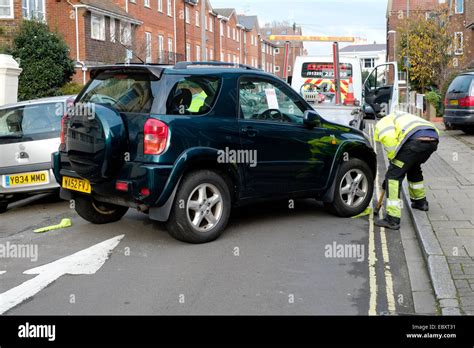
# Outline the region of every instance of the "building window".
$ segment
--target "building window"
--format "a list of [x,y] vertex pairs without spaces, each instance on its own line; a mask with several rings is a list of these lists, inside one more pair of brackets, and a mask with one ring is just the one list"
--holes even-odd
[[228,54],[227,57],[228,59],[226,60],[230,63],[232,61],[231,58],[231,54]]
[[132,41],[132,35],[131,24],[129,23],[122,23],[121,21],[120,26],[120,42],[125,45],[131,45]]
[[200,13],[199,11],[195,11],[195,23],[196,27],[200,27]]
[[151,63],[152,61],[152,37],[151,33],[147,32],[145,34],[145,42],[146,48],[145,46],[146,56],[146,63]]
[[159,63],[162,63],[163,59],[164,45],[164,37],[161,35],[159,35],[158,38],[158,55]]
[[209,50],[209,60],[212,61],[214,60],[214,52],[212,48],[210,49]]
[[232,33],[233,38],[234,42],[236,39],[236,30],[234,27]]
[[185,10],[186,23],[189,24],[190,24],[190,12],[188,7],[186,7]]
[[463,53],[463,47],[464,43],[463,32],[455,32],[454,52],[455,54],[456,55],[462,55]]
[[244,44],[247,44],[247,33],[245,32],[243,32],[243,38]]
[[163,12],[163,0],[157,0],[158,2],[158,10],[159,12]]
[[111,42],[115,42],[116,40],[116,25],[115,20],[114,18],[110,18],[110,40]]
[[172,16],[172,0],[167,0],[167,14],[168,16]]
[[274,72],[276,73],[280,72],[280,67],[279,66],[275,66],[274,68]]
[[227,38],[229,38],[230,40],[231,36],[231,29],[229,25],[227,27]]
[[363,59],[363,64],[364,68],[374,68],[375,66],[375,59],[373,58],[367,58]]
[[150,0],[144,0],[144,6],[150,8]]
[[[0,0],[0,18],[7,19],[13,19],[14,17],[13,0]],[[25,2],[24,0],[23,3]]]
[[96,40],[105,41],[105,17],[100,15],[92,14],[91,15],[91,38]]
[[[28,19],[35,19],[44,21],[46,20],[45,13],[45,0],[22,0],[22,10],[23,18]],[[11,1],[7,0],[0,0],[0,5],[7,4]],[[13,7],[12,9],[12,17],[13,15]],[[0,14],[1,17],[1,11]]]
[[213,32],[213,18],[211,17],[209,17],[209,31],[212,32]]
[[280,49],[279,48],[275,48],[274,51],[275,55],[278,55],[280,53]]
[[188,43],[186,43],[186,61],[191,61],[191,45]]
[[460,14],[464,13],[464,0],[455,0],[455,12],[456,14]]
[[173,53],[173,40],[172,38],[168,38],[168,57],[169,61],[173,61],[174,60]]
[[201,61],[201,47],[198,45],[196,45],[196,61]]
[[220,35],[223,36],[224,36],[224,26],[223,22],[220,22]]
[[225,55],[222,51],[221,54],[221,56],[220,61],[223,62],[225,61]]

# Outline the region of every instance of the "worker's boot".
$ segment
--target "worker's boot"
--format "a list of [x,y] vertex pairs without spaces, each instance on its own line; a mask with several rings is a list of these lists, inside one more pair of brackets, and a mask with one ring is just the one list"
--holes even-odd
[[411,208],[419,210],[424,211],[429,211],[429,204],[427,200],[426,199],[422,199],[420,200],[412,200]]
[[393,217],[389,215],[385,215],[387,216],[383,219],[378,219],[375,223],[375,225],[379,227],[383,227],[392,230],[399,230],[400,228],[400,218]]

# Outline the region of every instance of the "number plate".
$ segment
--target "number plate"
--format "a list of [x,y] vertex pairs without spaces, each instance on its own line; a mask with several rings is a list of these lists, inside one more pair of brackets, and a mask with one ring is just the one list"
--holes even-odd
[[66,189],[90,194],[92,191],[92,189],[89,181],[81,179],[74,178],[68,177],[63,177],[62,183],[62,187]]
[[5,177],[5,187],[29,186],[42,185],[49,183],[49,171],[40,171],[42,172],[24,173],[23,174],[7,175]]
[[457,100],[450,100],[450,105],[454,106],[458,106],[459,105],[459,101]]

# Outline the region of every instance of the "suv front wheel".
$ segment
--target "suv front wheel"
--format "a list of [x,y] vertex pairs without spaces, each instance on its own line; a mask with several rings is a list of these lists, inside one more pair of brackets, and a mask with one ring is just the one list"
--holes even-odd
[[207,170],[203,170],[194,172],[186,176],[179,187],[167,227],[169,234],[176,239],[184,242],[196,244],[211,242],[219,237],[224,230],[228,222],[231,210],[231,198],[229,188],[226,182],[220,175],[215,172]]
[[352,159],[342,163],[338,172],[336,182],[334,202],[325,204],[329,211],[334,214],[343,217],[348,217],[355,216],[361,213],[367,208],[371,201],[373,195],[374,185],[374,180],[372,172],[366,163],[358,159]]

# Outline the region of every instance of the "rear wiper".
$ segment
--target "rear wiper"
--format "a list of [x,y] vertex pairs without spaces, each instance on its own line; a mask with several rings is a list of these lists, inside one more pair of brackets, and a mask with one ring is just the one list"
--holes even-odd
[[464,92],[459,90],[455,90],[453,91],[448,92],[454,94],[464,93]]

